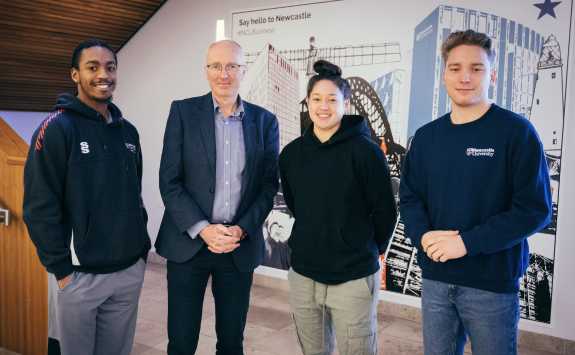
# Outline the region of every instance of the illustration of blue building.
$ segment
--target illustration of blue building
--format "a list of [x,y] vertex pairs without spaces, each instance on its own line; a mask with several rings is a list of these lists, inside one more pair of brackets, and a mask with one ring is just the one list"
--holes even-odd
[[511,20],[496,15],[465,8],[440,5],[415,27],[407,136],[411,137],[419,127],[450,111],[450,102],[442,82],[443,66],[441,55],[441,45],[451,32],[470,29],[488,34],[492,38],[495,55],[494,67],[497,73],[497,82],[489,87],[489,98],[499,105],[528,117],[530,113],[537,72],[537,66],[543,44],[543,37],[526,26]]
[[405,144],[406,140],[404,128],[405,125],[402,107],[400,99],[404,93],[405,79],[405,72],[402,70],[395,70],[379,77],[370,83],[373,88],[376,92],[383,106],[396,143]]

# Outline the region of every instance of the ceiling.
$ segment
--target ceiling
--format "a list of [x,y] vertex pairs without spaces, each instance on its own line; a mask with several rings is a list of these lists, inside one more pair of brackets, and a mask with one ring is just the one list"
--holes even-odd
[[0,68],[0,110],[35,111],[50,111],[56,101],[57,95],[63,92],[73,92],[75,88],[70,78],[70,64],[72,51],[80,41],[90,38],[99,38],[109,43],[117,52],[161,6],[167,0],[28,0],[24,1],[8,0],[0,0]]

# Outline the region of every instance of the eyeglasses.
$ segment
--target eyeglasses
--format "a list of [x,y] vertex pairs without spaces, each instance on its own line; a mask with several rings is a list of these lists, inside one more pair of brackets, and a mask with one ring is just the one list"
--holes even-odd
[[207,69],[213,74],[217,74],[221,73],[224,69],[228,74],[233,75],[237,74],[238,72],[244,65],[233,63],[229,63],[224,66],[220,63],[212,63],[214,64],[210,64],[206,65]]

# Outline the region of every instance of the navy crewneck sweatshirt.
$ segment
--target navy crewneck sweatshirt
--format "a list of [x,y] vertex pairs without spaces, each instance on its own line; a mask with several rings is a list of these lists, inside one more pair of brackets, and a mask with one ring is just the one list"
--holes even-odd
[[[501,293],[518,292],[518,280],[524,273],[528,264],[529,252],[527,237],[544,228],[550,221],[552,205],[547,164],[542,145],[535,130],[529,121],[514,113],[493,104],[487,112],[477,120],[464,124],[453,124],[449,113],[422,127],[416,132],[403,167],[400,190],[400,211],[405,224],[407,235],[418,249],[418,260],[422,269],[424,278]],[[421,248],[421,236],[431,230],[459,230],[468,253],[464,257],[443,263],[430,260]]]

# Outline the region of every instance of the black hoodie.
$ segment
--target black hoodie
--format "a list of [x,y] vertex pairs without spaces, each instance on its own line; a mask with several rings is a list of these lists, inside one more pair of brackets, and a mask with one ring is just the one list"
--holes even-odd
[[280,155],[280,171],[285,202],[296,218],[288,244],[292,250],[291,265],[295,271],[316,281],[327,284],[336,284],[367,276],[376,272],[379,266],[378,255],[384,252],[396,223],[396,206],[391,187],[389,172],[385,156],[380,148],[371,140],[365,120],[359,116],[345,115],[342,120],[340,128],[328,141],[321,143],[313,133],[313,124],[302,136],[287,145]]
[[110,273],[127,268],[146,255],[151,246],[146,227],[147,217],[141,198],[142,159],[138,133],[134,126],[124,119],[119,109],[113,104],[108,105],[112,121],[106,124],[104,117],[72,95],[66,94],[60,96],[54,110],[43,122],[33,135],[24,174],[24,217],[30,236],[36,246],[41,263],[60,280],[74,271],[93,273]]

